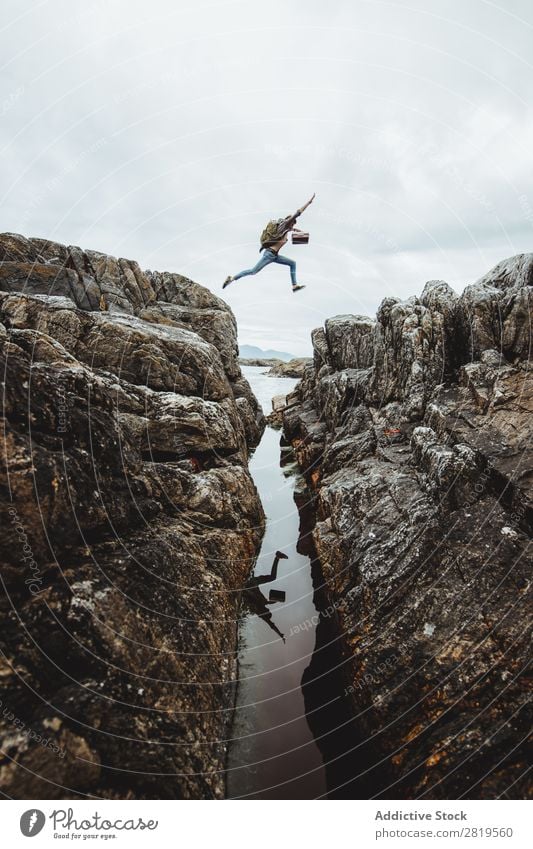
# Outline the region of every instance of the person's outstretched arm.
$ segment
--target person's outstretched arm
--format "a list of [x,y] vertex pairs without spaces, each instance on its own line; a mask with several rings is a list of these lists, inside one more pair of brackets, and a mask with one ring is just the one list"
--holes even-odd
[[295,214],[295,218],[302,214],[308,207],[313,201],[315,197],[315,192],[312,197],[300,208],[299,208]]
[[310,203],[314,203],[313,202],[315,198],[314,193],[312,198],[311,198],[292,215],[287,215],[287,218],[283,218],[282,231],[286,233],[287,229],[290,230],[295,230],[296,219],[306,210]]
[[297,229],[293,226],[297,219],[313,201],[315,197],[315,193],[301,208],[300,208],[292,215],[287,217],[284,221],[284,228],[293,229]]

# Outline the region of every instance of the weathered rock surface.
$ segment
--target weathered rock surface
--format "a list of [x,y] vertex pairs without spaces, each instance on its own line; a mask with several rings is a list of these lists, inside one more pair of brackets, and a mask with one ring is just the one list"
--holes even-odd
[[234,317],[226,304],[201,286],[174,273],[142,272],[136,262],[7,233],[0,237],[0,342],[3,389],[2,424],[2,606],[1,785],[3,793],[13,798],[210,798],[223,796],[226,741],[234,695],[236,623],[240,593],[259,545],[265,517],[247,467],[248,450],[258,442],[265,420],[239,368]]
[[521,797],[526,793],[526,739],[532,722],[525,679],[530,647],[533,452],[531,446],[533,387],[530,364],[533,293],[533,253],[507,259],[459,296],[443,281],[429,281],[419,298],[383,300],[375,320],[359,316],[337,316],[313,332],[314,358],[283,414],[285,433],[316,492],[317,523],[313,533],[331,602],[336,608],[344,648],[348,650],[347,684],[354,711],[387,767],[388,781],[371,792],[408,798]]

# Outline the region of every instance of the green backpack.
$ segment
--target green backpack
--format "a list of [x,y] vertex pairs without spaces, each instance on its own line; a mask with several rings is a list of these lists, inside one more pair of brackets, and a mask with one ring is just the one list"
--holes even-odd
[[262,232],[260,238],[261,247],[265,247],[271,245],[283,236],[282,226],[285,219],[278,219],[269,221]]

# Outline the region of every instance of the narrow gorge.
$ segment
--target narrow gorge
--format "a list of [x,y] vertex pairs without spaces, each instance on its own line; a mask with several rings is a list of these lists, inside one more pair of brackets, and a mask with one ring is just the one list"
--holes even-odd
[[[2,356],[2,598],[0,738],[0,788],[7,797],[43,799],[402,798],[522,798],[526,793],[526,741],[532,721],[526,679],[530,654],[532,490],[531,418],[533,399],[531,372],[533,253],[507,259],[459,296],[444,281],[429,281],[419,297],[384,299],[375,319],[357,315],[334,316],[312,333],[313,355],[299,382],[238,365],[237,322],[226,302],[180,274],[142,270],[136,262],[44,240],[3,233],[0,237],[0,341]],[[254,579],[270,572],[275,554],[281,552],[272,606],[253,609]],[[281,388],[285,396],[267,426],[263,406]]]

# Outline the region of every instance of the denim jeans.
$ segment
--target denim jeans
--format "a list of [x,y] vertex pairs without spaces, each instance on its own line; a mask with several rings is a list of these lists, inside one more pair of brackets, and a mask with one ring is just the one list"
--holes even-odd
[[234,281],[242,277],[256,274],[267,265],[273,262],[276,263],[289,266],[291,279],[293,285],[296,285],[296,262],[289,258],[276,253],[269,249],[268,249],[263,252],[261,257],[254,267],[240,272],[234,276]]

